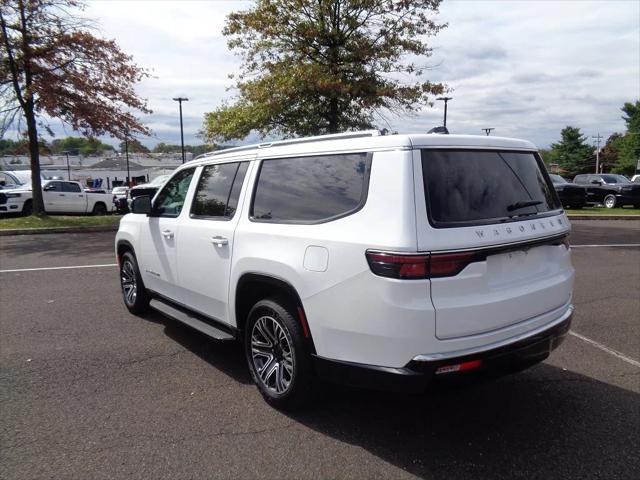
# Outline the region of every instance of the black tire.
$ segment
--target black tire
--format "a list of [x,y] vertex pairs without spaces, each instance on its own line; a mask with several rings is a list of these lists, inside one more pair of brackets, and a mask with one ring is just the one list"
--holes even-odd
[[261,300],[254,305],[248,315],[245,331],[245,353],[252,378],[267,403],[276,408],[284,410],[291,410],[299,408],[310,402],[316,390],[316,379],[308,344],[301,327],[294,315],[295,310],[285,298],[276,297]]
[[[131,313],[139,315],[148,312],[150,308],[149,306],[150,298],[142,280],[136,258],[131,252],[125,252],[120,259],[120,280],[124,303],[126,307]],[[133,287],[133,294],[131,289],[127,287]]]
[[103,216],[107,214],[107,209],[104,203],[100,202],[99,202],[94,205],[93,211],[93,215],[98,216]]
[[26,216],[30,216],[32,213],[33,209],[32,200],[28,200],[24,203],[22,211],[22,215]]
[[616,207],[617,200],[615,196],[615,195],[610,194],[605,196],[603,200],[603,204],[606,208],[610,209]]

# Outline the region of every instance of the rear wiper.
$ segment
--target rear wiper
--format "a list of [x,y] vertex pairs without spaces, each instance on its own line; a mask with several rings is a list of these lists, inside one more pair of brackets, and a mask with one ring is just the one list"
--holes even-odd
[[511,212],[515,210],[521,209],[526,207],[539,205],[543,203],[542,201],[526,201],[522,202],[517,202],[508,206],[507,207],[507,211]]

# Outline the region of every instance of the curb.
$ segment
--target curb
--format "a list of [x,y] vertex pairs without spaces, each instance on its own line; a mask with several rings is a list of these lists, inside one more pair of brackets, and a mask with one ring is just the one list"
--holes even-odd
[[7,236],[42,234],[80,233],[110,232],[114,232],[118,230],[118,224],[113,225],[76,227],[62,227],[40,228],[9,229],[0,230],[0,237]]
[[633,220],[640,220],[640,215],[585,215],[577,214],[573,215],[569,214],[567,215],[570,220],[628,220],[626,221]]

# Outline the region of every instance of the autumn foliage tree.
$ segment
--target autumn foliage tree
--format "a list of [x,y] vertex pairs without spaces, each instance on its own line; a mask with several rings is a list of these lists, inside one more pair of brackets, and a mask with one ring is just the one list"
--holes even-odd
[[433,96],[442,93],[446,87],[423,79],[426,61],[433,53],[425,39],[438,33],[445,25],[437,23],[434,18],[441,0],[257,0],[252,8],[229,15],[224,31],[230,48],[240,52],[243,59],[243,66],[235,84],[237,97],[206,115],[203,130],[204,137],[212,141],[223,141],[246,137],[252,130],[264,135],[274,133],[286,136],[315,134],[373,127],[378,116],[389,114],[409,114],[433,102]]
[[95,37],[91,22],[77,15],[85,4],[76,0],[0,0],[0,92],[3,133],[23,116],[28,139],[31,164],[34,214],[44,213],[41,188],[38,143],[38,128],[48,129],[48,119],[58,119],[87,136],[109,134],[118,138],[149,133],[131,111],[150,113],[145,101],[135,94],[134,85],[147,76],[147,72],[133,63],[132,58],[121,51],[114,41]]

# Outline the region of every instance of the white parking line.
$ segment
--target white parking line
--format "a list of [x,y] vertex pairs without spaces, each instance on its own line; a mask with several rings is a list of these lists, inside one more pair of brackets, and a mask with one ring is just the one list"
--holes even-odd
[[0,273],[8,273],[20,272],[39,271],[56,270],[75,269],[94,268],[107,267],[112,267],[117,266],[116,262],[111,264],[84,265],[74,266],[48,267],[35,268],[13,269],[0,270]]
[[594,244],[592,245],[571,245],[571,248],[584,248],[603,247],[640,247],[640,244]]
[[637,367],[640,367],[640,362],[629,357],[600,343],[582,335],[575,332],[571,330],[569,334],[586,342],[594,346],[599,349],[608,353],[628,363]]

